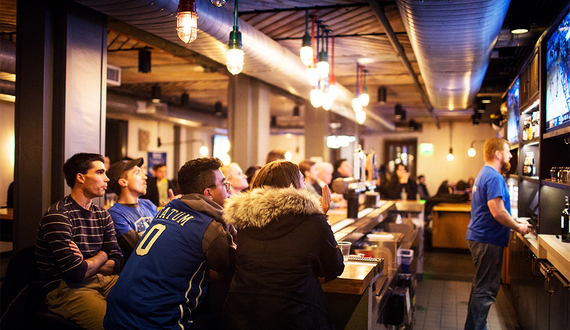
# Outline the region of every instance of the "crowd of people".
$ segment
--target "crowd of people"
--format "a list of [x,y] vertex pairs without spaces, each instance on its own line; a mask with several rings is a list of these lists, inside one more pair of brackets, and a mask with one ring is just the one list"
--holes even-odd
[[[271,150],[265,166],[251,165],[244,173],[237,163],[223,165],[218,158],[206,157],[189,160],[179,169],[177,185],[166,179],[165,164],[153,166],[154,177],[149,179],[143,171],[143,158],[128,159],[107,165],[102,155],[79,153],[67,160],[62,170],[72,193],[50,207],[38,225],[36,253],[40,276],[45,283],[46,303],[51,311],[75,322],[84,329],[203,329],[334,328],[318,277],[336,277],[344,271],[342,255],[325,216],[330,208],[347,207],[343,195],[332,193],[329,187],[333,179],[353,176],[351,164],[345,159],[330,163],[305,160],[297,164],[286,160],[283,150]],[[423,174],[414,181],[404,165],[398,164],[392,174],[388,174],[384,166],[379,169],[376,189],[385,199],[430,199]],[[474,184],[459,181],[453,188],[444,181],[434,197],[455,193],[468,194]],[[95,204],[92,199],[104,196],[109,189],[118,196],[117,202],[107,210]],[[469,239],[478,240],[476,227],[470,227]]]

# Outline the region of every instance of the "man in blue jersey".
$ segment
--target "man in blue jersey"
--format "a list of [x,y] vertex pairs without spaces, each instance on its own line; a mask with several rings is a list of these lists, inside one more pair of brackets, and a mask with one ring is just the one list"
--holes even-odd
[[110,180],[108,186],[118,195],[118,200],[108,211],[113,219],[118,243],[121,249],[126,263],[137,244],[158,211],[157,207],[150,200],[138,198],[146,193],[147,187],[147,176],[143,172],[141,168],[144,162],[143,158],[137,158],[129,161],[119,161],[112,164],[108,171],[108,176]]
[[107,298],[107,312],[104,322],[105,329],[190,329],[194,322],[199,323],[196,308],[203,302],[210,278],[210,270],[226,275],[231,275],[235,269],[235,246],[227,225],[222,218],[223,205],[231,188],[220,170],[222,163],[216,158],[198,158],[188,162],[179,170],[178,177],[183,196],[168,203],[158,213],[136,247],[115,286]]
[[122,268],[123,258],[116,240],[114,227],[110,216],[104,209],[92,203],[92,199],[104,195],[109,180],[105,173],[103,156],[97,154],[79,153],[71,157],[63,166],[63,170],[67,184],[72,188],[70,195],[50,207],[40,222],[37,233],[36,258],[41,279],[45,281],[46,303],[51,311],[75,322],[84,329],[103,329],[103,320],[106,309],[106,296],[117,280],[117,275]]
[[491,138],[485,141],[484,149],[485,165],[479,173],[474,183],[471,207],[471,218],[468,228],[466,240],[474,260],[476,274],[472,286],[468,307],[468,313],[465,325],[466,330],[479,329],[487,329],[486,322],[489,310],[495,300],[500,288],[500,280],[504,247],[508,246],[509,237],[511,229],[525,235],[530,232],[531,226],[527,223],[518,222],[510,216],[510,198],[507,186],[501,172],[508,172],[510,165],[509,161],[512,156],[510,152],[509,144],[505,139]]

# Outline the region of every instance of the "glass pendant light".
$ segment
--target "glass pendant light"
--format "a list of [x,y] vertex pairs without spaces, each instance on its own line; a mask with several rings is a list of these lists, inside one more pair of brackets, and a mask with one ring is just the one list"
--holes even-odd
[[235,1],[234,16],[234,22],[233,31],[230,32],[229,41],[226,64],[229,72],[234,75],[241,73],[243,68],[244,60],[244,54],[242,48],[241,33],[238,29],[238,0]]
[[226,4],[227,0],[210,0],[211,4],[217,7],[222,7]]
[[325,91],[323,95],[323,99],[322,106],[324,110],[329,111],[332,107],[333,106],[335,97],[334,96],[331,92],[330,89],[330,84],[325,90]]
[[328,43],[328,39],[323,35],[325,35],[325,30],[328,35],[328,30],[326,30],[326,25],[321,25],[323,26],[319,26],[323,29],[322,36],[322,45],[321,50],[319,54],[319,60],[317,63],[317,68],[319,75],[320,79],[325,79],[329,76],[330,66],[328,62],[328,56],[327,51],[325,47],[325,39],[327,39],[327,45]]
[[311,90],[310,95],[310,101],[314,108],[317,108],[322,106],[323,102],[323,97],[324,93],[323,93],[322,89],[320,89],[318,85],[313,89]]
[[319,74],[317,69],[313,63],[307,70],[307,79],[310,85],[312,86],[316,86],[319,81]]
[[302,46],[300,50],[300,58],[303,64],[307,66],[308,66],[313,63],[314,59],[314,56],[312,44],[312,37],[309,35],[308,30],[309,11],[307,7],[306,12],[305,29],[305,33],[302,40]]
[[195,0],[180,0],[177,12],[177,29],[176,29],[178,37],[185,43],[190,43],[196,40],[198,28],[197,27],[197,21],[198,17],[196,9],[196,4]]
[[359,97],[363,106],[365,107],[368,106],[369,102],[370,99],[368,93],[367,95],[366,78],[366,74],[367,70],[362,69],[363,75],[362,93],[361,93]]
[[356,113],[356,117],[357,121],[359,124],[363,124],[365,122],[366,118],[366,112],[362,110],[357,112]]

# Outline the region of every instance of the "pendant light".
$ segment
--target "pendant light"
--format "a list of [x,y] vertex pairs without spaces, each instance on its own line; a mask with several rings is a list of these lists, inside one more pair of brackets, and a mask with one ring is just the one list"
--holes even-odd
[[363,110],[361,110],[356,112],[356,117],[357,121],[359,124],[363,124],[365,122],[366,118],[366,112]]
[[[319,76],[318,71],[316,67],[316,62],[315,55],[318,51],[318,35],[317,37],[316,44],[315,42],[312,43],[313,47],[313,57],[312,62],[307,70],[307,79],[310,85],[312,86],[316,86],[319,80]],[[315,26],[316,22],[314,17],[313,16],[312,25],[312,37],[313,41],[315,41]],[[315,46],[317,49],[317,51],[315,51]]]
[[332,37],[331,42],[332,42],[331,57],[331,71],[329,77],[329,85],[328,90],[333,99],[336,99],[338,93],[338,89],[336,85],[336,79],[334,73],[334,66],[335,46],[335,39],[336,38]]
[[361,112],[363,108],[362,103],[359,97],[360,93],[359,84],[359,75],[360,65],[356,62],[357,67],[356,72],[356,90],[355,94],[356,94],[355,98],[352,101],[352,106],[354,111],[358,113],[360,110]]
[[234,17],[234,22],[233,31],[230,32],[226,64],[229,72],[234,75],[241,73],[244,63],[244,54],[242,48],[241,32],[238,29],[238,0],[235,0]]
[[306,10],[305,29],[305,33],[302,40],[302,46],[300,50],[300,58],[303,64],[307,66],[308,66],[313,63],[314,58],[313,49],[311,41],[311,37],[308,32],[309,11],[308,7]]
[[370,98],[367,92],[366,81],[366,76],[367,70],[363,69],[362,70],[363,75],[362,92],[359,97],[363,107],[368,106]]
[[314,108],[317,108],[322,106],[323,102],[323,91],[320,87],[320,80],[316,87],[310,91],[310,101]]
[[190,43],[196,40],[198,28],[197,27],[197,21],[198,17],[196,9],[196,4],[195,0],[180,0],[179,3],[177,13],[177,29],[176,29],[178,37],[185,43]]
[[319,78],[321,79],[325,79],[328,77],[330,68],[328,61],[328,55],[327,51],[329,50],[325,48],[325,39],[327,39],[327,47],[328,49],[328,39],[329,38],[325,37],[326,25],[321,25],[320,28],[322,28],[322,34],[321,43],[322,41],[321,50],[319,54],[318,53],[319,59],[317,63],[317,69],[319,74]]
[[334,95],[331,94],[330,85],[329,86],[328,82],[323,95],[323,99],[322,106],[324,110],[329,111],[332,107],[334,103]]
[[211,4],[219,8],[224,6],[226,4],[227,0],[210,0]]

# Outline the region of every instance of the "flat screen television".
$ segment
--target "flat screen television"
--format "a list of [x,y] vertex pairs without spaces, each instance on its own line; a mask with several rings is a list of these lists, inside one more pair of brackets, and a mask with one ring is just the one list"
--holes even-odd
[[507,113],[508,117],[507,122],[507,139],[511,144],[515,144],[519,142],[519,79],[517,79],[513,85],[509,90],[507,94],[507,107],[508,111]]
[[570,126],[570,27],[570,13],[566,13],[559,22],[555,24],[547,40],[546,47],[546,103],[545,107],[546,119],[546,131],[549,132],[564,127]]

